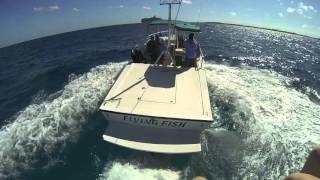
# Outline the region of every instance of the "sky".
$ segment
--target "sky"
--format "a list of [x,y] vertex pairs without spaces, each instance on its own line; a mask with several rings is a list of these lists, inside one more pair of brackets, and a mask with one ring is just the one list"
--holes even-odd
[[[50,35],[77,30],[118,24],[137,23],[144,17],[150,17],[154,15],[167,19],[168,13],[167,6],[160,6],[160,0],[0,0],[0,47],[2,47],[29,40]],[[320,0],[217,0],[183,0],[178,19],[182,20],[200,22],[219,22],[232,23],[278,29],[320,38]],[[173,7],[173,17],[176,14],[177,6]]]

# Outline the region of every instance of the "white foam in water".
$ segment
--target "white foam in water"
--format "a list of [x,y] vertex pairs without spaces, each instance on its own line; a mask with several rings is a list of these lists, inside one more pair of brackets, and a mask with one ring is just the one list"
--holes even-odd
[[[202,144],[204,151],[193,157],[189,166],[184,172],[176,171],[169,169],[147,168],[129,162],[123,163],[116,160],[109,162],[99,177],[100,180],[145,179],[179,179],[185,177],[189,180],[192,176],[205,175],[209,179],[281,179],[290,172],[301,169],[306,157],[312,148],[320,143],[320,106],[315,104],[304,94],[286,86],[290,79],[273,72],[246,67],[231,67],[223,65],[208,64],[206,65],[209,88],[215,115],[222,128],[211,128],[204,133]],[[94,68],[89,72],[72,80],[62,91],[60,95],[52,100],[28,106],[15,120],[0,130],[0,179],[5,179],[9,174],[17,176],[21,170],[27,170],[39,166],[39,160],[45,159],[44,165],[49,165],[56,162],[55,155],[67,144],[72,140],[76,140],[82,125],[87,121],[87,116],[96,111],[107,90],[113,82],[113,77],[124,64],[109,64]]]
[[[227,132],[234,132],[233,136],[239,138],[241,143],[234,147],[226,142],[220,129],[210,129],[203,143],[207,143],[204,150],[201,155],[202,162],[200,166],[205,168],[200,171],[205,171],[212,179],[221,178],[252,179],[281,179],[293,171],[299,171],[302,167],[308,154],[316,145],[320,144],[320,106],[309,100],[308,96],[291,88],[284,86],[290,79],[273,72],[246,67],[230,67],[222,65],[206,64],[207,77],[214,107],[216,104],[215,112],[220,115],[220,122]],[[230,133],[225,133],[226,137],[230,137]]]
[[99,180],[109,179],[113,180],[132,179],[190,179],[195,176],[203,175],[210,179],[281,179],[291,172],[300,170],[308,154],[314,146],[320,143],[320,135],[318,130],[320,129],[320,107],[309,100],[308,96],[286,86],[291,79],[270,71],[246,67],[231,67],[223,65],[207,64],[206,66],[208,83],[214,111],[216,119],[221,124],[222,128],[212,128],[207,130],[202,140],[203,150],[200,154],[196,155],[192,158],[191,162],[184,172],[159,169],[144,168],[128,163],[122,164],[116,160],[107,165],[100,176]]
[[77,139],[82,126],[87,120],[87,116],[97,111],[99,104],[106,94],[107,90],[113,82],[114,77],[124,64],[120,63],[115,64],[111,63],[93,68],[89,72],[71,80],[64,88],[58,96],[52,100],[30,105],[21,112],[14,121],[1,129],[0,134],[0,179],[10,179],[18,177],[21,172],[26,170],[30,170],[34,168],[47,166],[60,160],[55,158],[56,154],[60,151],[69,143]]
[[123,164],[115,161],[111,165],[107,165],[105,168],[104,172],[100,175],[99,180],[122,180],[126,179],[135,180],[178,180],[180,176],[180,172],[174,171],[167,169],[159,169],[145,168],[141,168],[137,165],[132,164],[128,163]]

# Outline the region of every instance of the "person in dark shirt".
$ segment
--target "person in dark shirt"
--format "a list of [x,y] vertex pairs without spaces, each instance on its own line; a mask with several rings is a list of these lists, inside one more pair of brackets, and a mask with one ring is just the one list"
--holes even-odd
[[148,54],[150,57],[150,59],[148,63],[152,63],[151,64],[155,63],[155,62],[160,54],[160,48],[159,37],[157,36],[152,36],[150,40],[147,42],[146,46],[146,50]]
[[197,51],[199,47],[198,43],[193,39],[194,35],[195,34],[191,33],[190,32],[189,37],[185,42],[186,53],[185,66],[192,67],[194,67],[196,62],[197,55]]
[[152,63],[155,63],[159,56],[160,56],[161,52],[161,46],[159,37],[156,33],[153,44],[152,57]]
[[131,57],[133,61],[133,63],[143,63],[144,58],[142,53],[138,45],[136,45],[135,48],[134,47],[131,51]]

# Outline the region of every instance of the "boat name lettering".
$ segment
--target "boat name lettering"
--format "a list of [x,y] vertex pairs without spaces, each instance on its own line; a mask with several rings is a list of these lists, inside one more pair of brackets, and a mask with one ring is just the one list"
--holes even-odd
[[171,127],[184,128],[186,126],[187,122],[176,121],[172,120],[158,120],[153,118],[149,118],[133,116],[129,116],[125,115],[124,117],[123,115],[123,120],[126,121],[133,123],[140,124],[155,126]]

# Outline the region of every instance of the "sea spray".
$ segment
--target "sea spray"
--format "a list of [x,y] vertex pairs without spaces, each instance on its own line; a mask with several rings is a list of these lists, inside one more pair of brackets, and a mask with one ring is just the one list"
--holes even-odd
[[127,179],[138,180],[142,179],[159,180],[174,180],[183,179],[189,173],[186,173],[185,169],[188,168],[188,164],[192,155],[190,154],[168,154],[154,153],[134,150],[116,145],[111,145],[110,151],[108,151],[108,162],[105,163],[104,168],[100,173],[97,180],[118,180]]
[[100,102],[101,102],[114,81],[114,77],[124,64],[122,63],[110,63],[108,64],[95,67],[88,72],[78,77],[71,76],[70,81],[57,96],[55,95],[40,103],[31,104],[19,113],[14,121],[3,127],[0,132],[0,179],[9,179],[18,178],[22,173],[27,172],[33,169],[37,169],[46,168],[59,162],[59,155],[65,148],[68,144],[76,141],[83,126],[86,122],[89,115],[97,111]]
[[[309,99],[307,95],[286,86],[286,82],[291,79],[267,70],[260,70],[244,66],[236,67],[231,67],[223,65],[208,64],[206,65],[209,88],[212,103],[215,115],[222,128],[212,128],[203,134],[203,152],[190,164],[191,174],[199,171],[199,166],[201,170],[210,179],[220,178],[225,179],[282,179],[291,172],[298,171],[302,167],[306,157],[313,147],[320,143],[320,134],[318,130],[320,129],[320,107]],[[233,143],[231,139],[237,139],[237,143]]]
[[180,173],[181,172],[168,169],[145,168],[141,168],[138,164],[129,163],[123,163],[115,161],[113,163],[107,164],[102,174],[101,173],[98,179],[101,180],[124,180],[122,179],[139,180],[143,179],[152,180],[179,180],[180,178]]
[[115,160],[109,161],[98,179],[137,179],[142,178],[157,179],[190,179],[195,176],[204,176],[210,179],[282,179],[291,172],[301,169],[308,153],[313,147],[320,143],[319,128],[320,107],[310,100],[309,96],[285,85],[293,80],[268,70],[261,70],[245,66],[232,67],[224,65],[206,64],[206,69],[213,114],[215,121],[211,127],[203,132],[201,138],[202,152],[192,155],[190,162],[186,166],[184,170],[173,170],[169,168],[161,169],[153,167],[142,167],[136,162]]

